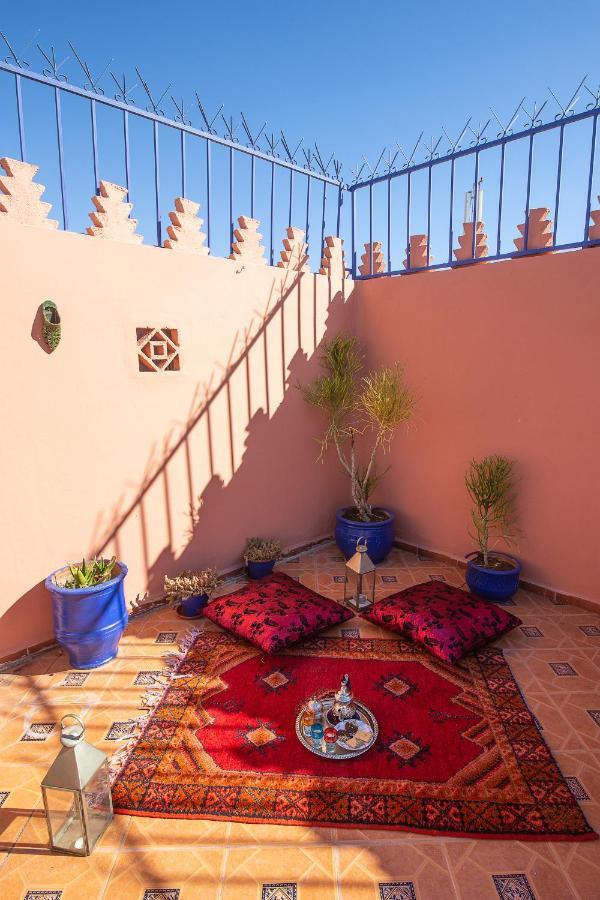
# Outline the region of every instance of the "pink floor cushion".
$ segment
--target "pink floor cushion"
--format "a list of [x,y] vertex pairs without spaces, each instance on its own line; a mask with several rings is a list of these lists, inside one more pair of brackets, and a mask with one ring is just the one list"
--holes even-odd
[[421,645],[433,655],[447,662],[455,663],[470,651],[481,646],[520,625],[521,620],[493,603],[479,598],[458,588],[436,581],[431,581],[408,588],[378,602],[367,612],[362,614],[367,619],[383,627],[399,633]]
[[230,594],[216,599],[208,604],[204,611],[207,618],[218,624],[226,630],[249,641],[267,653],[276,653],[300,640],[353,617],[354,613],[337,602],[321,596],[283,573],[276,573],[262,580],[251,582]]

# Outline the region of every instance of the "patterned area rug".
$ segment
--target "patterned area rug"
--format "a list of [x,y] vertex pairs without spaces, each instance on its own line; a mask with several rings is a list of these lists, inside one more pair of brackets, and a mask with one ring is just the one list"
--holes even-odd
[[[246,642],[221,631],[208,631],[191,635],[162,694],[149,700],[155,703],[139,735],[134,738],[113,783],[115,812],[160,817],[225,819],[243,822],[396,829],[456,836],[542,840],[585,840],[597,837],[582,814],[528,710],[501,650],[487,647],[452,666],[437,660],[412,644],[399,640],[312,638],[276,656],[266,656]],[[356,696],[374,711],[381,730],[374,748],[355,760],[323,760],[301,746],[295,734],[295,717],[304,699],[318,690],[337,688],[343,673],[349,672]]]

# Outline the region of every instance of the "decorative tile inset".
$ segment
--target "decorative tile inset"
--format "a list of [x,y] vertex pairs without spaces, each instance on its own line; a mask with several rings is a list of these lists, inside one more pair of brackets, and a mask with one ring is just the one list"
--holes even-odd
[[136,329],[137,340],[139,372],[146,372],[179,371],[180,367],[179,352],[179,337],[176,329],[163,327],[159,328],[146,327]]
[[154,670],[150,671],[140,671],[137,675],[134,681],[134,685],[154,685],[163,683],[160,679],[163,674],[162,670]]
[[160,632],[156,638],[155,643],[162,644],[171,644],[175,642],[177,636],[177,632]]
[[406,882],[383,883],[379,883],[379,896],[380,900],[416,900],[416,895],[413,882],[405,881]]
[[333,582],[336,583],[345,583],[346,581],[346,577],[344,576],[339,576],[335,575],[337,576],[333,576]]
[[133,733],[136,725],[135,721],[129,720],[130,721],[118,722],[113,722],[106,735],[104,740],[111,740],[111,741],[129,738]]
[[521,630],[525,637],[532,638],[543,637],[543,633],[538,627],[534,626],[521,626],[520,630]]
[[587,710],[588,713],[595,723],[600,727],[600,709],[596,709],[592,710]]
[[446,582],[446,579],[444,575],[438,574],[429,574],[428,576],[430,581],[435,581]]
[[507,875],[492,875],[493,881],[500,900],[536,900],[535,896],[529,884],[527,877],[523,874],[509,874]]
[[146,889],[143,895],[143,900],[178,900],[181,891],[177,888],[152,888],[150,889]]
[[8,797],[10,792],[8,791],[0,791],[0,807],[3,806],[3,805]]
[[549,663],[549,665],[557,676],[577,676],[578,674],[568,662],[556,662],[554,663]]
[[542,724],[538,718],[534,715],[532,715],[533,720],[535,725],[539,731],[543,731],[544,729]]
[[382,583],[397,583],[397,577],[393,575],[380,575]]
[[571,776],[565,776],[565,780],[574,798],[580,801],[586,801],[591,799],[587,792],[577,777]]
[[62,682],[62,686],[69,687],[77,687],[83,685],[89,676],[90,673],[84,672],[68,672],[65,676]]
[[261,900],[297,900],[297,885],[294,883],[271,883],[262,885]]
[[13,681],[15,676],[11,675],[4,674],[0,674],[0,687],[8,687]]
[[59,900],[62,896],[62,890],[29,890],[24,896],[23,900],[47,900]]
[[356,638],[356,639],[360,638],[360,631],[358,627],[352,627],[350,628],[341,628],[341,634],[342,638]]
[[594,625],[578,625],[579,629],[583,632],[584,635],[589,636],[600,636],[600,626]]
[[52,732],[56,725],[56,723],[35,723],[30,725],[20,741],[45,741]]

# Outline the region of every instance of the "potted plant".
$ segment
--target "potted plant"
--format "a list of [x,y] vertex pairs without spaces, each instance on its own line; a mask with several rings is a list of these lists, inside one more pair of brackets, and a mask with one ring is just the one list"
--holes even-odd
[[221,583],[215,568],[207,568],[197,572],[187,570],[179,575],[172,578],[164,576],[164,591],[171,605],[177,605],[177,613],[184,618],[196,618],[200,616],[210,597]]
[[270,538],[263,539],[263,538],[254,537],[248,539],[246,547],[243,555],[248,576],[252,579],[259,579],[272,573],[275,563],[282,556],[282,550],[281,543],[277,540]]
[[[394,515],[388,508],[371,506],[370,498],[382,474],[377,472],[376,461],[379,452],[389,451],[393,438],[400,425],[411,419],[416,400],[404,382],[402,370],[398,364],[363,374],[363,355],[356,338],[340,334],[324,345],[320,363],[324,371],[311,385],[302,388],[305,399],[326,415],[326,432],[321,440],[320,459],[331,444],[335,447],[341,466],[349,477],[352,505],[338,510],[336,517],[335,539],[347,559],[355,553],[358,539],[366,539],[370,558],[375,564],[384,560],[391,548],[394,537]],[[359,459],[364,452],[364,463]]]
[[117,656],[119,641],[128,621],[123,582],[128,570],[126,565],[113,557],[109,560],[95,557],[90,561],[82,560],[81,565],[68,565],[54,572],[46,578],[45,585],[52,599],[55,634],[59,643],[67,652],[70,665],[77,669],[88,669],[100,666]]
[[508,599],[518,590],[521,567],[519,560],[507,553],[490,550],[490,542],[501,537],[509,547],[512,543],[516,531],[514,508],[513,463],[502,456],[492,455],[479,460],[473,459],[465,476],[466,487],[473,502],[471,513],[473,528],[471,535],[479,549],[466,555],[468,560],[466,580],[471,591],[489,599],[499,601]]

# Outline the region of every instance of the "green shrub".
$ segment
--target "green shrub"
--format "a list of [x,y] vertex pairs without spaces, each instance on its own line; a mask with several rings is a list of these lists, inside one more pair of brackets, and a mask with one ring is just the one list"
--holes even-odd
[[488,566],[490,541],[494,538],[502,537],[509,547],[513,541],[516,531],[514,506],[513,463],[504,457],[497,455],[491,455],[479,460],[471,460],[469,468],[465,475],[466,486],[473,503],[471,517],[474,530],[471,536],[478,546],[484,566]]

